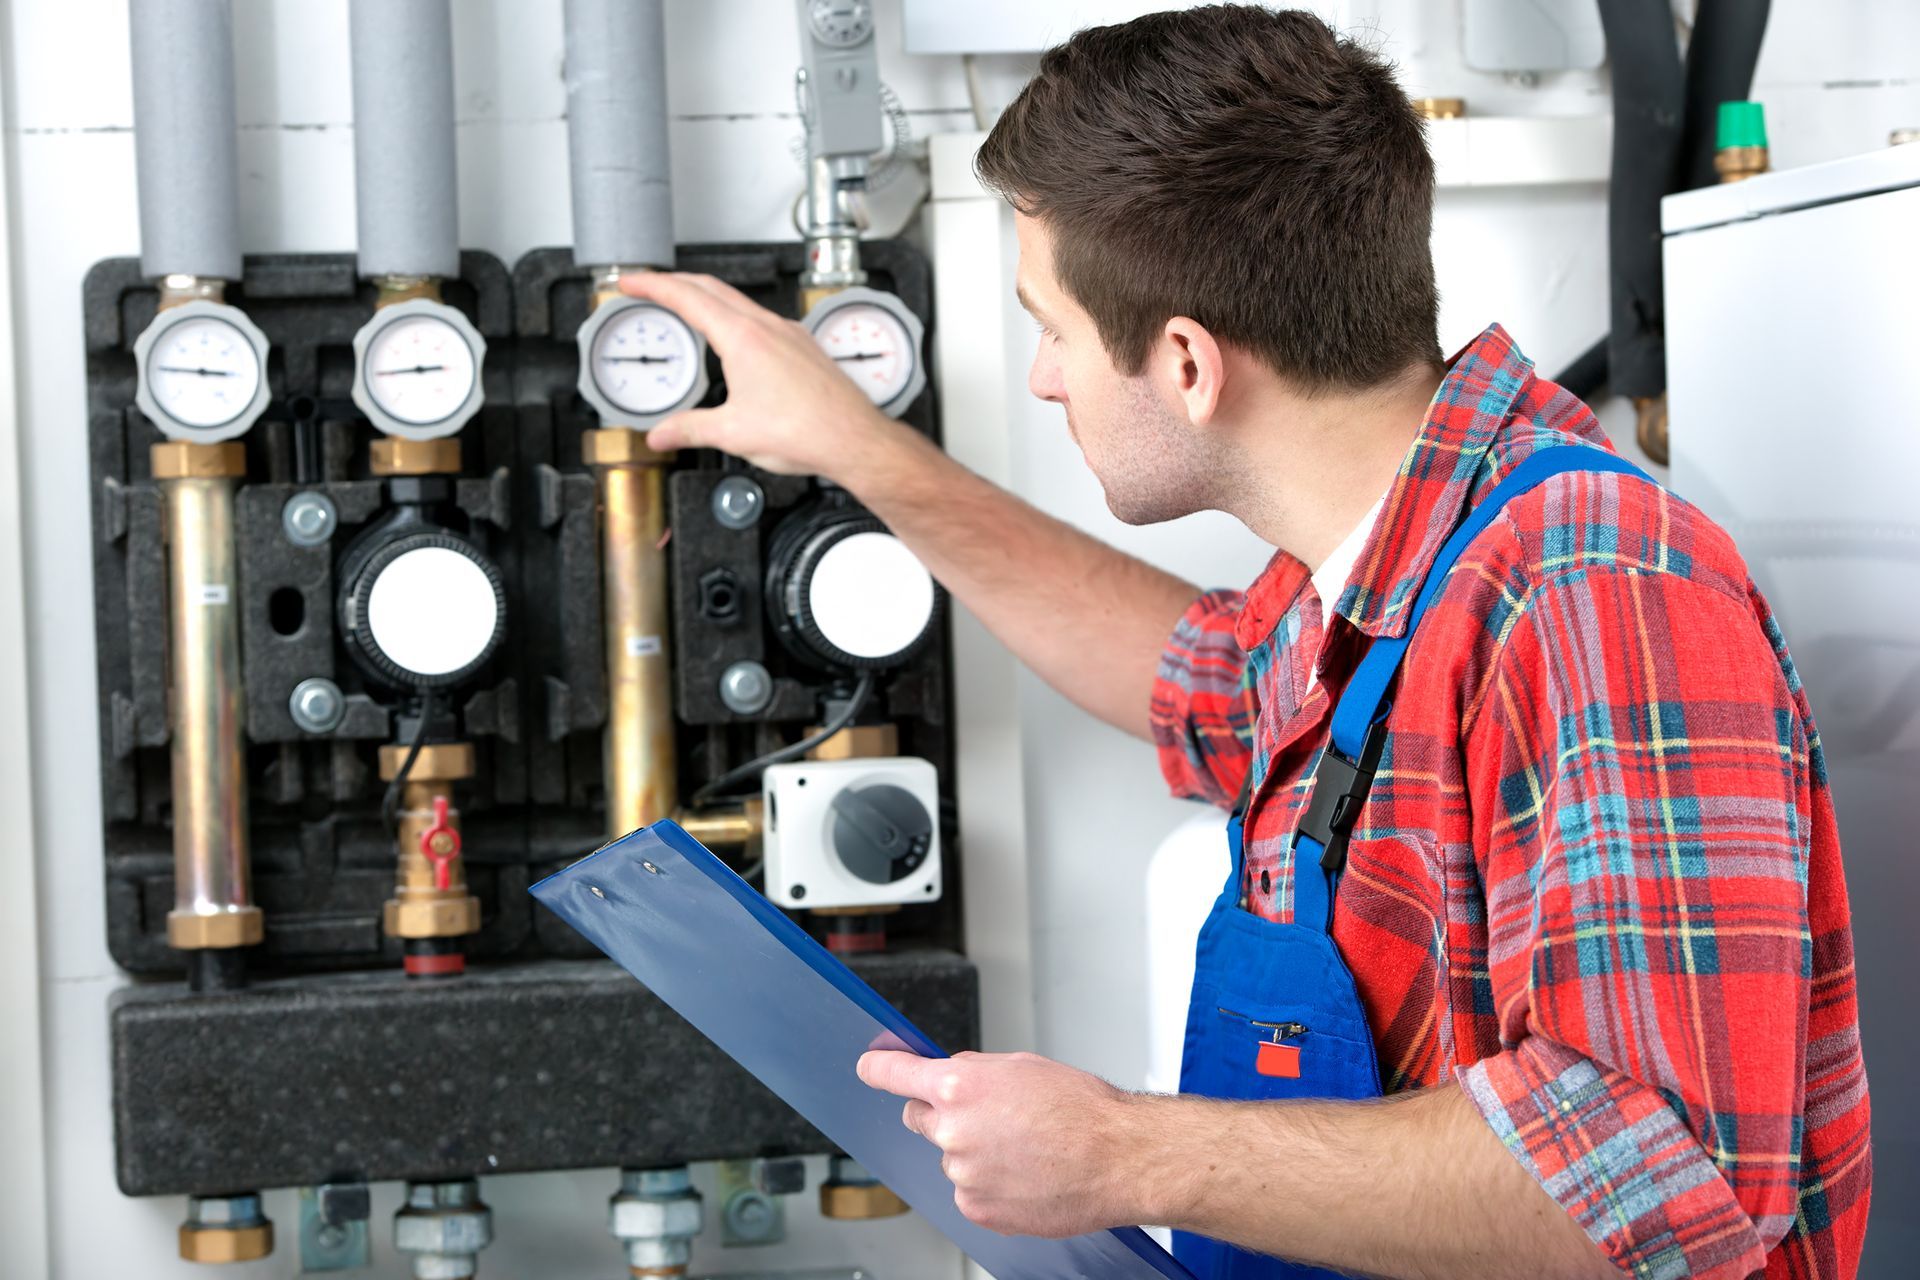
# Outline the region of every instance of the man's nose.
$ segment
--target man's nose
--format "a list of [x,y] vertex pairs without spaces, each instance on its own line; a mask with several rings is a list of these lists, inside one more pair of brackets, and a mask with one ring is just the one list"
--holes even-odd
[[1045,341],[1043,337],[1041,350],[1037,352],[1030,368],[1028,383],[1031,394],[1040,400],[1065,404],[1065,393],[1057,361],[1050,358],[1045,349]]

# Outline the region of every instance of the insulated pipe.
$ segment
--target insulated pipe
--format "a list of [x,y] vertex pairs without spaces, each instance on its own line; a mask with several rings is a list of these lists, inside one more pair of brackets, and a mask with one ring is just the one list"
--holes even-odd
[[453,71],[449,0],[350,0],[350,18],[359,271],[363,277],[453,277],[459,274],[457,227]]
[[131,39],[136,162],[144,276],[184,275],[233,280],[241,277],[232,33],[229,0],[130,0]]
[[1713,185],[1719,180],[1714,165],[1719,104],[1748,99],[1768,19],[1771,0],[1699,0],[1687,56],[1685,120],[1682,137],[1680,191]]
[[566,81],[575,262],[581,266],[672,266],[674,259],[662,0],[566,0],[564,9]]

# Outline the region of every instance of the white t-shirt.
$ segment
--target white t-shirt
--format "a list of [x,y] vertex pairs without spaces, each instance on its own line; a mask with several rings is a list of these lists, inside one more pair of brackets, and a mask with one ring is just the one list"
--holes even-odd
[[[1311,585],[1321,601],[1323,635],[1330,624],[1333,610],[1351,577],[1359,554],[1364,547],[1384,504],[1384,494],[1371,507],[1355,527],[1310,577]],[[1307,685],[1310,690],[1318,679],[1317,660]]]

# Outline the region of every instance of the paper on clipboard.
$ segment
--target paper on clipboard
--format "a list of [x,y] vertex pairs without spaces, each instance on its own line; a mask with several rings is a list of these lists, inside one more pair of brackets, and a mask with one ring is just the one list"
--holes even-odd
[[877,993],[675,823],[662,822],[627,836],[533,886],[530,892],[638,979],[884,1183],[998,1280],[1191,1280],[1189,1273],[1142,1232],[1129,1228],[1058,1240],[1002,1236],[967,1221],[954,1206],[952,1185],[941,1172],[938,1148],[902,1127],[900,1100],[861,1084],[855,1073],[856,1060],[869,1048],[906,1049],[931,1058],[945,1055]]

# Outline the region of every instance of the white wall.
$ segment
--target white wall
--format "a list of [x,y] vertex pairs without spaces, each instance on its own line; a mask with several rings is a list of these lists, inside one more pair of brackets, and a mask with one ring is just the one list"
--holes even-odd
[[[89,541],[79,283],[93,261],[137,251],[125,0],[6,0],[0,68],[13,291],[39,916],[48,1216],[54,1276],[194,1276],[171,1258],[179,1200],[129,1201],[112,1186],[105,997],[121,981],[104,946],[90,601],[84,589]],[[1041,1048],[1130,1082],[1144,1071],[1141,873],[1154,843],[1186,810],[1159,797],[1146,750],[1096,726],[1029,679],[1021,695]],[[680,240],[783,239],[801,174],[791,158],[794,21],[788,0],[674,0],[669,5],[676,228]],[[345,250],[352,244],[352,149],[344,0],[236,0],[244,245],[249,252]],[[528,248],[569,241],[559,0],[455,0],[462,241],[511,263]],[[1445,195],[1436,224],[1446,344],[1461,342],[1498,317],[1550,372],[1604,328],[1604,196],[1598,187]],[[1920,123],[1920,20],[1909,0],[1859,0],[1842,23],[1820,0],[1777,0],[1758,93],[1769,102],[1777,164],[1799,163],[1880,145],[1891,126]],[[1205,583],[1244,583],[1265,556],[1242,531],[1211,517],[1156,530],[1122,530],[1110,520],[1051,412],[1023,401],[1013,462],[1016,484],[1037,503]],[[1561,75],[1532,88],[1459,68],[1456,1],[1364,0],[1343,7],[1357,23],[1374,23],[1415,91],[1466,97],[1477,111],[1587,113],[1606,110],[1603,75]],[[488,1275],[611,1275],[618,1259],[603,1227],[610,1175],[573,1173],[489,1180],[502,1238],[484,1261]],[[957,1274],[955,1265],[915,1221],[841,1230],[802,1226],[778,1265],[862,1264],[886,1280]],[[972,127],[959,61],[900,55],[896,37],[883,42],[882,68],[921,132]],[[234,1274],[278,1277],[294,1273],[292,1197],[282,1192],[270,1204],[286,1242],[271,1261]],[[378,1195],[379,1275],[402,1274],[385,1242],[395,1187]],[[1026,61],[987,60],[989,97],[1005,99]],[[33,1275],[32,1249],[0,1234],[0,1272]],[[16,1045],[29,1041],[31,1001],[0,1006],[19,1021],[0,1029]],[[879,220],[897,219],[918,188],[908,179],[889,192]],[[713,1250],[705,1265],[735,1271],[771,1260]],[[882,31],[898,33],[897,0],[880,0]],[[0,711],[17,704],[0,680]]]

